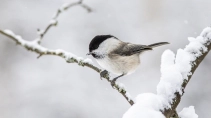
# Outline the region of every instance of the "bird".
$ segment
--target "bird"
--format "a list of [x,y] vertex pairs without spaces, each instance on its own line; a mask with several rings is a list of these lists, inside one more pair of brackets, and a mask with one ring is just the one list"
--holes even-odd
[[108,72],[110,72],[118,76],[114,78],[111,81],[111,85],[114,86],[117,79],[123,76],[131,74],[135,71],[140,64],[141,63],[140,59],[140,55],[147,51],[152,50],[153,50],[153,48],[164,45],[169,44],[168,42],[160,42],[148,45],[134,44],[128,42],[124,42],[112,35],[96,35],[91,41],[89,45],[89,53],[86,54],[88,55],[92,55],[96,60],[99,65],[105,70],[100,72],[101,77],[105,76]]

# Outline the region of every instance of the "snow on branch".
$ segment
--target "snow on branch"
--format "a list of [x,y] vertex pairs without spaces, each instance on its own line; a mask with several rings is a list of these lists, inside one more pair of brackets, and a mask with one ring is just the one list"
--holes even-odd
[[194,38],[190,37],[188,38],[189,42],[189,44],[183,49],[178,49],[176,57],[175,56],[172,52],[168,50],[168,51],[164,52],[164,53],[162,57],[161,74],[162,72],[161,80],[157,87],[157,89],[158,95],[162,96],[166,101],[166,102],[162,104],[164,105],[164,109],[160,109],[162,110],[164,115],[168,118],[172,116],[174,116],[174,112],[180,102],[181,98],[184,93],[184,90],[186,86],[190,80],[197,67],[198,67],[201,62],[211,49],[211,28],[207,26],[198,37]]
[[50,28],[57,25],[58,23],[58,18],[62,12],[63,13],[66,9],[67,10],[72,7],[76,6],[80,6],[89,12],[93,11],[92,10],[90,7],[83,3],[83,0],[79,0],[78,2],[72,3],[66,3],[61,6],[57,11],[53,17],[49,22],[49,23],[45,29],[43,30],[38,29],[38,31],[39,37],[37,41],[39,42],[37,43],[41,43],[41,41],[46,33],[48,32]]
[[67,61],[65,62],[72,63],[77,63],[82,66],[87,65],[92,65],[92,60],[90,59],[84,59],[81,57],[76,56],[76,55],[69,52],[65,51],[61,49],[58,49],[54,50],[48,49],[40,45],[37,41],[38,40],[31,41],[27,41],[23,39],[22,38],[22,37],[13,33],[12,31],[8,30],[3,30],[5,31],[0,30],[0,33],[6,35],[8,37],[9,37],[14,40],[17,44],[22,46],[26,48],[28,50],[35,52],[40,55],[39,57],[43,55],[54,55],[59,56],[65,59]]
[[198,116],[195,112],[194,106],[191,106],[187,108],[183,108],[183,110],[178,114],[180,118],[198,118]]
[[[58,49],[54,50],[46,48],[40,45],[40,42],[39,44],[36,38],[34,41],[27,41],[23,39],[22,38],[22,37],[13,33],[12,31],[8,30],[0,30],[0,33],[10,38],[16,42],[18,44],[30,51],[35,52],[40,55],[38,57],[45,55],[55,55],[64,58],[67,63],[76,63],[81,66],[85,66],[90,68],[100,73],[102,70],[92,64],[92,60],[87,58],[88,59],[85,59],[81,57],[76,56],[76,55],[69,52],[65,51],[61,49]],[[130,96],[130,95],[126,90],[123,84],[119,84],[117,83],[113,86],[112,87],[116,89],[117,89],[119,93],[121,93],[126,100],[132,105],[135,104]],[[107,81],[111,83],[111,81],[109,75],[105,76],[107,77],[104,77]]]
[[[157,94],[150,93],[146,93],[138,95],[138,97],[136,97],[136,101],[134,105],[124,114],[123,118],[170,118],[172,117],[177,118],[179,117],[177,113],[176,110],[177,107],[180,102],[181,98],[184,93],[184,90],[186,86],[190,80],[194,72],[201,62],[211,49],[211,28],[207,26],[198,37],[194,38],[188,38],[189,42],[189,44],[183,49],[178,49],[176,56],[172,51],[168,50],[165,51],[162,56],[161,65],[161,79],[158,85],[157,86]],[[193,116],[197,118],[197,116],[196,114]],[[191,117],[183,117],[186,118],[193,118]],[[180,114],[179,115],[184,114],[180,112]],[[192,111],[194,110],[190,110],[188,111]]]

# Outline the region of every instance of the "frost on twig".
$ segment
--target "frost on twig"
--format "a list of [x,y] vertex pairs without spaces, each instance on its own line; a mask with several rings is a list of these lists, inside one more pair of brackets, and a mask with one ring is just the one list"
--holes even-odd
[[31,41],[27,41],[23,39],[22,38],[21,36],[17,35],[15,35],[12,31],[8,30],[3,30],[5,31],[0,30],[0,34],[1,33],[11,38],[12,39],[18,44],[24,47],[28,50],[35,52],[40,55],[39,56],[39,57],[43,55],[56,55],[61,57],[65,59],[67,61],[65,62],[72,63],[77,63],[82,66],[88,65],[92,65],[92,63],[91,59],[84,59],[81,57],[76,56],[76,55],[69,52],[65,51],[61,49],[58,49],[54,50],[48,49],[44,47],[39,44],[38,44],[37,40]]
[[[92,64],[92,60],[90,59],[84,59],[81,57],[76,56],[76,55],[69,52],[65,51],[61,49],[58,49],[54,50],[46,48],[40,45],[37,41],[37,39],[36,39],[33,41],[27,41],[23,39],[22,38],[22,37],[13,33],[12,31],[8,30],[3,30],[5,31],[0,30],[0,33],[14,40],[15,42],[23,47],[24,47],[28,50],[35,52],[40,55],[38,57],[38,58],[44,55],[55,55],[64,58],[67,63],[76,63],[81,66],[85,66],[90,68],[100,73],[102,70]],[[126,90],[123,84],[116,84],[112,87],[115,88],[120,93],[121,93],[126,100],[132,105],[134,104],[134,103],[130,95]],[[107,81],[111,83],[111,81],[108,74],[108,76],[104,77]]]
[[42,30],[43,29],[38,29],[37,34],[38,32],[39,37],[37,41],[39,43],[41,43],[41,41],[46,33],[48,32],[50,28],[57,25],[58,23],[58,18],[62,12],[65,12],[63,11],[67,10],[72,7],[76,6],[80,6],[89,12],[93,11],[92,10],[90,7],[85,4],[84,4],[82,0],[77,1],[79,2],[71,3],[66,3],[61,6],[57,11],[53,17],[49,22],[49,23],[46,28]]
[[[128,101],[131,106],[132,104],[133,106],[134,102],[131,96],[127,91],[124,85],[125,84],[119,83],[116,82],[113,86],[113,84],[110,85],[120,93],[122,94],[124,98]],[[100,76],[104,78],[109,82],[112,83],[112,79],[110,79],[110,76],[107,72],[107,76]]]
[[181,98],[184,93],[184,90],[186,86],[190,80],[194,72],[201,62],[211,49],[211,28],[207,26],[198,37],[194,38],[188,38],[188,39],[190,43],[183,49],[178,49],[176,56],[172,51],[168,50],[165,51],[162,56],[161,69],[161,79],[157,87],[157,94],[148,93],[140,94],[136,99],[136,103],[124,114],[123,118],[169,118],[174,117],[172,118],[177,118],[179,117],[176,111],[177,106],[180,102]]

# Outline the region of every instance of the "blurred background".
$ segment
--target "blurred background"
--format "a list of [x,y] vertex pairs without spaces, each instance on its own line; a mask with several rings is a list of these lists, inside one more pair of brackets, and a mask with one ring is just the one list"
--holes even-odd
[[[79,6],[74,7],[63,13],[59,18],[58,26],[51,29],[44,38],[42,45],[51,49],[63,49],[86,58],[89,43],[95,35],[104,34],[111,34],[126,42],[145,44],[149,44],[163,41],[167,41],[171,43],[170,45],[157,48],[153,51],[146,53],[142,56],[142,64],[135,73],[119,79],[118,82],[123,83],[134,98],[139,94],[149,92],[156,93],[156,87],[160,78],[160,65],[162,52],[168,48],[176,53],[177,49],[185,47],[188,43],[187,37],[195,37],[199,35],[203,28],[210,26],[211,14],[210,0],[139,0],[84,0],[84,3],[91,7],[93,12],[89,13],[84,9]],[[37,60],[37,54],[27,51],[22,47],[18,46],[10,39],[0,34],[0,118],[121,118],[124,113],[128,110],[130,106],[126,100],[104,80],[100,80],[98,73],[86,67],[81,67],[76,64],[69,64],[59,57],[53,56],[43,56]],[[33,40],[38,37],[36,30],[45,28],[49,21],[61,5],[68,2],[76,2],[73,0],[0,0],[0,29],[10,29],[27,40]],[[178,113],[183,108],[191,105],[195,106],[196,112],[201,118],[210,118],[211,114],[211,108],[210,104],[211,100],[211,75],[210,71],[211,65],[211,54],[208,54],[196,71],[186,89],[178,108]],[[95,65],[100,66],[93,60]],[[90,55],[88,58],[94,59]]]

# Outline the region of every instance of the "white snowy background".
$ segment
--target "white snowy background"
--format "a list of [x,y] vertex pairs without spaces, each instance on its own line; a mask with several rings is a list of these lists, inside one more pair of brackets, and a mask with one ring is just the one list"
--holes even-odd
[[[75,7],[68,10],[59,17],[59,22],[57,27],[51,29],[44,38],[42,45],[49,48],[54,49],[61,48],[81,56],[86,57],[90,40],[96,35],[101,34],[111,34],[124,41],[133,43],[148,44],[163,41],[167,41],[171,43],[170,45],[157,48],[153,51],[146,53],[142,56],[142,64],[134,74],[122,78],[117,81],[124,83],[127,89],[134,98],[141,93],[156,93],[156,89],[157,85],[160,80],[160,70],[161,56],[165,49],[172,49],[175,53],[178,48],[184,48],[188,43],[187,37],[195,37],[199,35],[202,29],[210,25],[211,15],[210,0],[170,0],[172,1],[164,0],[157,1],[141,0],[85,0],[84,2],[92,8],[94,12],[90,13],[80,7]],[[0,118],[120,118],[129,109],[130,105],[117,91],[112,89],[110,85],[107,81],[99,79],[99,74],[88,68],[79,67],[77,64],[67,64],[63,59],[53,56],[44,56],[39,59],[35,58],[39,55],[32,52],[27,51],[23,48],[15,45],[14,41],[4,36],[0,35]],[[21,35],[25,39],[32,40],[37,37],[36,29],[45,27],[56,11],[61,5],[67,2],[75,2],[72,0],[39,0],[35,1],[31,0],[0,0],[0,29],[10,29],[17,34]],[[186,89],[178,108],[178,112],[185,107],[194,106],[197,114],[202,118],[209,118],[211,115],[210,108],[211,94],[211,75],[210,71],[211,65],[211,56],[209,53],[196,71]]]

